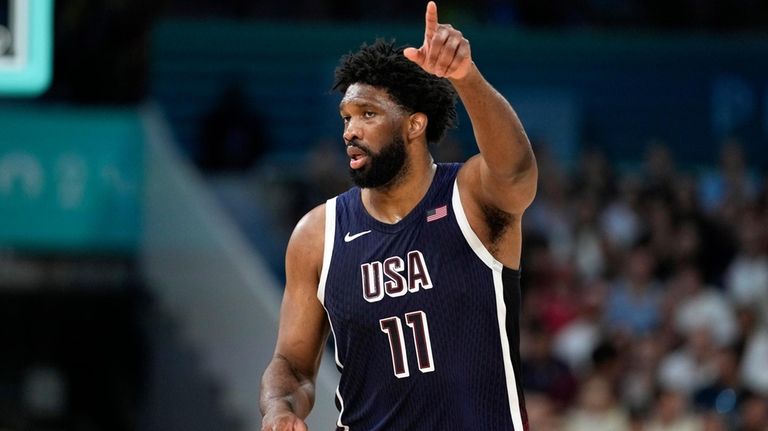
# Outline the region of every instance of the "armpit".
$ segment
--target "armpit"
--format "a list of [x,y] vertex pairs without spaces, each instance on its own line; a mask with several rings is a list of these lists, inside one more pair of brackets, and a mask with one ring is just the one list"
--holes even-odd
[[514,219],[513,215],[496,207],[488,205],[483,205],[481,208],[485,222],[488,228],[489,238],[492,248],[495,249],[499,241],[503,238],[504,234]]

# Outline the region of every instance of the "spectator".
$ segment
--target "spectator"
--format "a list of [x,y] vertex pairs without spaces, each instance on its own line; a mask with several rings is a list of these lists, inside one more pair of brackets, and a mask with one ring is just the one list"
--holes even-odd
[[664,389],[679,392],[687,396],[713,382],[717,376],[716,349],[709,328],[705,326],[694,329],[686,338],[684,345],[668,354],[660,362],[658,372],[659,385]]
[[594,350],[591,355],[592,363],[592,376],[599,376],[610,382],[612,388],[616,388],[623,372],[624,366],[625,358],[612,341],[603,340]]
[[747,337],[741,371],[742,380],[747,388],[763,396],[768,396],[768,373],[766,369],[768,365],[768,327],[762,326],[757,328]]
[[740,431],[765,431],[768,423],[768,401],[765,396],[758,396],[750,393],[740,407],[739,428]]
[[664,141],[657,139],[652,139],[647,145],[644,164],[644,191],[646,195],[666,201],[670,201],[674,193],[673,188],[677,174],[674,161],[669,148]]
[[655,265],[655,258],[645,246],[639,246],[632,250],[626,262],[624,276],[612,285],[608,296],[606,312],[606,324],[610,329],[634,336],[640,336],[650,333],[658,326],[660,318],[660,285],[653,277]]
[[734,429],[733,427],[728,425],[728,422],[724,416],[715,411],[708,411],[701,414],[702,427],[702,431],[728,431]]
[[559,265],[567,263],[571,260],[573,248],[573,236],[572,203],[569,199],[566,174],[564,170],[545,147],[537,153],[537,160],[540,174],[539,178],[540,182],[537,197],[526,212],[527,222],[527,229],[531,230],[535,235],[545,238],[550,252],[555,264]]
[[719,349],[716,356],[717,372],[716,380],[696,391],[693,396],[693,403],[698,410],[706,412],[716,412],[723,420],[724,424],[731,428],[735,428],[737,416],[737,409],[745,396],[739,373],[739,355],[734,348],[725,347]]
[[640,193],[641,187],[639,178],[627,175],[619,179],[619,187],[620,191],[617,197],[602,208],[599,217],[600,230],[604,241],[606,257],[606,277],[616,276],[612,269],[620,267],[626,254],[638,241],[644,228],[640,216]]
[[760,307],[762,316],[768,315],[768,250],[766,246],[768,238],[765,223],[760,220],[756,214],[747,214],[742,217],[742,221],[737,228],[739,243],[739,251],[728,267],[725,277],[725,287],[732,301],[738,306],[755,305]]
[[737,335],[737,325],[732,307],[720,291],[710,286],[704,287],[700,272],[692,265],[687,265],[679,269],[670,283],[676,285],[675,288],[683,292],[685,297],[675,310],[674,320],[675,328],[679,334],[687,337],[700,328],[707,328],[712,335],[716,346],[726,346],[735,342]]
[[646,428],[647,431],[699,431],[703,428],[701,420],[690,413],[688,409],[688,399],[684,392],[672,390],[663,390],[658,393],[654,414],[648,422]]
[[525,390],[539,392],[546,395],[559,408],[569,404],[575,395],[577,382],[567,365],[552,355],[551,346],[551,336],[540,323],[535,322],[530,324],[521,336],[521,346],[522,366],[526,371],[523,376],[523,386]]
[[635,339],[629,346],[630,351],[626,358],[621,378],[621,393],[623,402],[633,413],[645,412],[651,409],[657,387],[657,369],[661,356],[665,353],[664,346],[659,337],[651,335]]
[[742,145],[737,139],[732,138],[725,141],[721,149],[719,169],[702,176],[700,183],[701,201],[705,210],[718,215],[728,221],[735,222],[737,213],[758,196],[758,190],[759,178],[748,169]]
[[546,395],[536,391],[526,391],[525,398],[529,424],[531,429],[539,431],[562,431],[561,418],[557,408],[550,398]]
[[602,284],[582,289],[580,294],[581,298],[577,317],[571,321],[556,334],[553,343],[553,352],[561,360],[567,363],[572,370],[578,375],[583,376],[591,369],[590,364],[592,353],[602,338],[602,328],[601,321],[606,285]]
[[598,376],[594,376],[587,379],[583,384],[579,392],[576,406],[567,413],[563,422],[565,431],[624,431],[629,429],[629,416],[618,404],[613,389],[608,381]]
[[585,282],[592,282],[603,276],[606,266],[603,241],[599,231],[598,220],[599,202],[596,196],[590,193],[582,196],[576,206],[576,214],[577,222],[575,227],[574,246],[572,257],[575,267]]
[[600,207],[610,200],[616,195],[616,184],[617,179],[609,162],[603,153],[595,149],[586,149],[583,154],[574,176],[575,185],[575,189],[595,197]]
[[211,112],[204,118],[201,133],[201,151],[199,157],[199,165],[204,171],[211,172],[234,171],[243,171],[251,168],[266,149],[265,125],[261,119],[249,106],[242,88],[234,86],[225,90]]

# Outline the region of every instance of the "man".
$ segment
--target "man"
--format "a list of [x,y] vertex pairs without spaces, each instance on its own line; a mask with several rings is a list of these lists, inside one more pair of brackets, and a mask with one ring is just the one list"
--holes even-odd
[[[424,44],[419,48],[395,49],[392,44],[379,41],[343,58],[336,72],[336,88],[344,93],[340,106],[351,176],[358,186],[312,210],[298,223],[289,242],[286,258],[287,281],[275,354],[263,377],[261,400],[264,430],[307,430],[304,421],[314,402],[314,381],[326,339],[332,331],[341,378],[336,395],[340,414],[336,425],[339,430],[528,430],[522,395],[518,347],[519,271],[521,248],[521,217],[536,193],[537,170],[531,146],[516,115],[505,99],[486,82],[472,61],[469,43],[458,30],[439,22],[435,3],[428,3]],[[438,141],[455,119],[456,92],[469,112],[480,153],[463,164],[434,164],[427,145]]]

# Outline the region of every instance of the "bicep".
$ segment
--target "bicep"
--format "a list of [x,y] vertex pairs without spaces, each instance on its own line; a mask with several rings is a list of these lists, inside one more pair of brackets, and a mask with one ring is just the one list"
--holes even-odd
[[509,268],[519,268],[520,264],[522,241],[522,229],[521,222],[522,214],[530,203],[535,193],[535,173],[533,174],[534,184],[530,185],[531,178],[523,178],[519,183],[510,182],[490,176],[489,172],[483,172],[483,159],[477,156],[466,162],[459,174],[458,181],[461,203],[471,228],[494,257]]
[[327,317],[324,310],[317,297],[306,293],[314,289],[309,286],[287,285],[283,298],[280,317],[280,325],[275,353],[289,361],[293,368],[308,376],[314,376],[322,354],[322,349],[329,333]]
[[323,223],[316,217],[309,216],[309,221],[305,219],[300,222],[291,238],[286,255],[286,284],[281,307],[279,330],[275,354],[286,358],[295,369],[307,376],[313,376],[316,372],[329,331],[329,326],[325,311],[317,295],[320,268],[322,264],[322,254],[323,244],[322,233]]
[[537,186],[538,170],[534,160],[527,168],[514,177],[501,177],[494,175],[481,155],[476,155],[466,162],[462,169],[459,180],[463,185],[461,191],[479,207],[493,207],[515,216],[520,216],[532,202],[536,192]]

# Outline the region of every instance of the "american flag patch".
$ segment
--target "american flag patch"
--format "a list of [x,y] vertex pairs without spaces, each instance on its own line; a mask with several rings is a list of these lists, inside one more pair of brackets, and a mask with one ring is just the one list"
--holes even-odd
[[426,219],[428,223],[442,218],[447,216],[447,205],[443,205],[443,206],[427,211],[427,215]]

